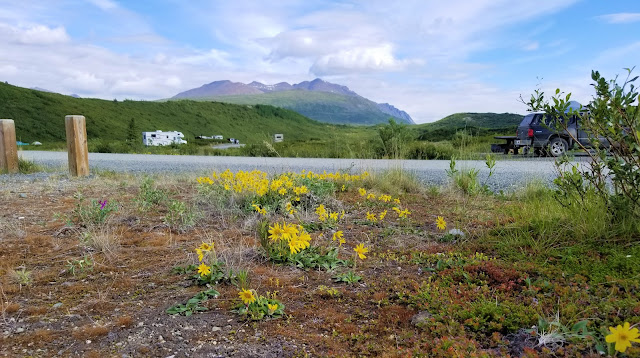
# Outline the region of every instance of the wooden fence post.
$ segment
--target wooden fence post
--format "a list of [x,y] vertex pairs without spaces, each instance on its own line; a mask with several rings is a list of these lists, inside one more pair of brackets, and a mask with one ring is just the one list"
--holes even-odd
[[9,119],[0,119],[0,171],[6,171],[9,173],[18,173],[19,169],[16,137],[14,120]]
[[85,117],[80,115],[67,115],[65,118],[65,124],[67,144],[69,168],[70,175],[75,176],[84,176],[89,175],[88,152]]

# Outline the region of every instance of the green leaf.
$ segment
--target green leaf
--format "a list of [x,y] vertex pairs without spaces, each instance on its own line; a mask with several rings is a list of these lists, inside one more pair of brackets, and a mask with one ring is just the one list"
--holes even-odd
[[587,320],[583,320],[583,321],[578,322],[572,326],[571,331],[574,333],[578,333],[584,335],[588,335],[589,333],[588,329],[587,328],[588,321]]

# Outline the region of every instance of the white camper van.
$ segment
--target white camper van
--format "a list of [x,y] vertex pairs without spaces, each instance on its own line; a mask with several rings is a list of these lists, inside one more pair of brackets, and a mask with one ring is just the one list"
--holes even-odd
[[144,146],[164,146],[174,144],[187,144],[187,141],[183,140],[184,136],[183,133],[175,131],[164,132],[160,130],[153,132],[142,132],[143,142]]

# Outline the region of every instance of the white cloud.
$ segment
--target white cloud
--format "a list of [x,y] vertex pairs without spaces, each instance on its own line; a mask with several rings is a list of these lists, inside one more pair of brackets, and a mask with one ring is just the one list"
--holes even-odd
[[75,92],[90,93],[96,93],[102,91],[104,88],[105,83],[104,79],[97,77],[95,74],[87,72],[77,72],[71,76],[66,78],[62,80],[62,84],[70,88],[74,88]]
[[0,65],[0,75],[5,75],[9,76],[10,75],[14,75],[18,73],[18,68],[12,65]]
[[199,52],[181,57],[176,57],[173,61],[178,64],[199,65],[210,65],[229,66],[232,64],[229,60],[230,55],[226,52],[215,49],[210,49],[209,51],[203,52]]
[[70,39],[65,30],[64,27],[49,28],[49,27],[38,25],[39,26],[34,26],[27,29],[21,33],[19,38],[22,43],[29,44],[52,44],[68,42]]
[[118,8],[118,4],[115,2],[111,0],[87,0],[91,3],[96,6],[105,11],[112,10]]
[[312,66],[310,71],[316,75],[320,76],[356,72],[381,71],[396,71],[401,70],[413,62],[417,63],[418,61],[399,60],[394,57],[392,51],[392,47],[389,43],[376,47],[358,47],[342,50],[338,52],[320,57]]
[[609,14],[598,16],[597,18],[605,22],[612,24],[616,24],[631,23],[635,22],[640,21],[640,13],[615,13],[613,14]]
[[6,24],[0,23],[0,36],[6,41],[15,42],[23,44],[36,45],[45,45],[65,43],[71,41],[64,27],[60,26],[51,28],[43,25],[30,25],[21,27],[17,27]]

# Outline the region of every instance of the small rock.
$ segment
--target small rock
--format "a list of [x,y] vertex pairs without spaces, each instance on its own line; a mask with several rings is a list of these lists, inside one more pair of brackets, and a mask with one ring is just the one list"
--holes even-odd
[[57,303],[52,306],[53,309],[57,309],[61,307],[64,304],[60,302]]
[[223,328],[219,327],[215,326],[217,327],[212,327],[211,330],[213,332],[221,331],[222,329]]
[[454,228],[454,229],[449,230],[448,234],[455,236],[459,236],[463,238],[465,235],[463,231]]
[[90,340],[86,340],[86,344],[90,344],[93,342]]
[[15,332],[17,333],[21,333],[25,331],[25,329],[21,327],[18,327]]
[[27,198],[27,194],[23,193],[20,193],[19,196],[21,198]]
[[412,317],[411,320],[411,324],[415,326],[419,326],[425,323],[431,318],[434,316],[429,312],[427,311],[422,311]]

